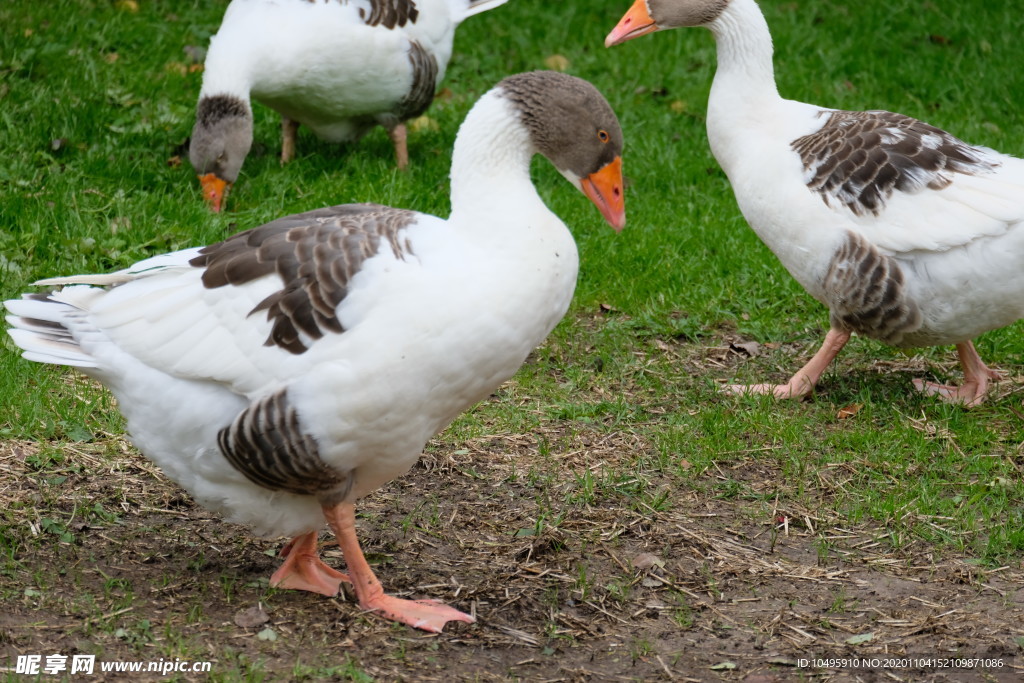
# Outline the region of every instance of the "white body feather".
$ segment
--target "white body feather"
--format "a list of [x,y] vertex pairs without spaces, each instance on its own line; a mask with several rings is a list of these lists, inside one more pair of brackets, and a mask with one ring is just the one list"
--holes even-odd
[[1024,160],[984,149],[982,158],[997,165],[994,171],[975,175],[952,174],[952,183],[940,190],[924,188],[914,193],[895,191],[879,215],[856,215],[843,205],[828,206],[807,184],[808,175],[791,143],[820,129],[827,119],[821,107],[784,99],[777,93],[772,66],[772,47],[767,25],[754,0],[732,0],[724,13],[709,26],[719,42],[719,62],[709,100],[707,127],[712,151],[729,178],[742,213],[758,235],[809,293],[826,304],[822,282],[833,255],[851,230],[900,263],[907,278],[907,293],[922,309],[922,328],[904,338],[901,346],[921,346],[958,343],[1024,318]]
[[350,140],[365,132],[366,125],[357,119],[389,112],[409,93],[413,82],[413,69],[409,59],[410,41],[416,41],[437,60],[438,69],[437,82],[442,80],[451,55],[455,28],[468,16],[503,4],[508,0],[494,0],[472,4],[467,0],[416,0],[417,21],[391,28],[367,25],[365,18],[370,15],[370,0],[301,2],[294,0],[232,0],[216,35],[211,38],[200,97],[229,94],[248,102],[250,97],[307,126],[323,139],[334,142]]
[[[256,485],[231,466],[218,449],[216,436],[252,401],[285,388],[306,432],[316,439],[322,461],[355,475],[351,498],[362,496],[410,469],[429,438],[512,375],[563,316],[572,298],[578,266],[575,242],[561,221],[544,206],[529,178],[529,137],[509,103],[491,92],[474,107],[460,130],[452,167],[452,216],[447,220],[419,214],[402,236],[412,248],[402,259],[386,248],[363,263],[336,312],[346,331],[326,334],[300,355],[264,344],[271,327],[264,314],[248,314],[266,296],[282,287],[275,274],[239,286],[203,287],[200,269],[188,265],[196,249],[159,256],[112,275],[55,278],[44,283],[68,285],[45,301],[31,298],[6,302],[15,340],[31,360],[76,365],[112,388],[137,446],[205,506],[264,535],[294,535],[323,526],[322,512],[316,498],[272,491]],[[70,343],[55,344],[50,330],[28,319],[55,321],[71,332]]]

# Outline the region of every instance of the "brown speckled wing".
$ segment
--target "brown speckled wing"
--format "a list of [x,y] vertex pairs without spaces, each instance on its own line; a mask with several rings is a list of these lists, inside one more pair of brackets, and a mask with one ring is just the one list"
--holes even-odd
[[218,433],[218,447],[231,464],[251,481],[270,490],[281,490],[296,494],[316,496],[322,504],[333,504],[341,501],[349,494],[352,484],[351,476],[328,465],[321,459],[316,441],[302,430],[298,415],[290,403],[286,391],[282,390],[250,405],[233,422]]
[[[419,13],[414,0],[369,0],[370,6],[369,14],[364,8],[359,8],[359,15],[367,26],[382,26],[389,29],[403,27],[408,23],[415,24]],[[311,4],[321,1],[331,1],[329,0],[303,0]],[[345,4],[350,0],[333,0]]]
[[413,70],[413,81],[409,92],[399,104],[396,113],[397,117],[402,121],[422,115],[429,107],[435,95],[438,71],[438,64],[436,58],[416,41],[410,41],[409,59]]
[[808,188],[819,193],[826,204],[838,203],[847,207],[856,215],[880,215],[893,191],[916,192],[925,188],[936,190],[944,188],[952,182],[953,174],[975,174],[992,170],[996,165],[984,160],[982,152],[940,129],[904,115],[883,111],[821,111],[820,116],[829,115],[826,123],[816,132],[796,139],[791,146],[801,156]]
[[371,204],[335,206],[285,217],[233,236],[219,243],[204,247],[189,265],[205,269],[202,278],[204,286],[211,289],[231,285],[241,285],[275,273],[281,278],[282,288],[260,302],[250,314],[265,311],[273,326],[265,345],[276,345],[295,355],[308,350],[303,338],[320,339],[327,332],[340,333],[344,331],[335,310],[347,294],[349,282],[367,259],[375,255],[386,244],[397,259],[411,253],[411,248],[400,232],[415,220],[415,212]]
[[899,347],[903,336],[919,328],[923,320],[917,303],[907,297],[904,274],[898,261],[882,253],[867,240],[854,232],[848,231],[846,240],[833,257],[823,283],[833,325]]
[[382,26],[389,29],[403,27],[408,23],[415,23],[419,13],[414,0],[370,0],[371,9],[368,16],[363,9],[360,9],[360,15],[368,26]]

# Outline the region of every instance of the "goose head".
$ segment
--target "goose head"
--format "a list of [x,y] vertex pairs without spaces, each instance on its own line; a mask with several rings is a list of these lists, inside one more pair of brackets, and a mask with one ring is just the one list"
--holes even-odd
[[615,113],[601,93],[589,82],[563,73],[548,71],[536,71],[511,76],[502,80],[496,88],[502,96],[512,102],[537,152],[546,157],[563,176],[594,203],[608,223],[618,231],[625,226],[625,214],[621,156],[623,147],[623,134]]
[[632,6],[605,39],[605,46],[609,47],[656,31],[680,27],[691,27],[707,25],[719,17],[729,4],[731,0],[636,0]]
[[253,136],[253,118],[248,104],[239,98],[228,95],[204,96],[199,103],[189,149],[189,157],[201,184],[204,199],[215,213],[222,209],[225,197],[238,176],[240,168],[251,147]]

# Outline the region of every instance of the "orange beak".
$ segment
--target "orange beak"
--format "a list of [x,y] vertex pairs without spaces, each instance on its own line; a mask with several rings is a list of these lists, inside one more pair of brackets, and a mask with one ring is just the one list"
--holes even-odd
[[597,207],[605,219],[617,232],[622,230],[626,222],[624,201],[623,182],[621,171],[622,164],[621,157],[617,157],[596,172],[580,180],[583,192]]
[[636,0],[632,6],[605,39],[605,46],[610,47],[659,30],[655,22],[651,17],[647,9],[646,0]]
[[200,182],[203,197],[213,212],[219,212],[222,210],[224,201],[230,188],[230,184],[226,181],[218,177],[213,173],[209,173],[198,177]]

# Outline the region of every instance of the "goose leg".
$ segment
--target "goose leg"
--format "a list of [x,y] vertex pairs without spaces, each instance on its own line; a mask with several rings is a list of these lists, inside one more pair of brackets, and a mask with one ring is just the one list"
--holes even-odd
[[271,587],[311,591],[330,596],[337,595],[342,581],[348,582],[349,578],[344,574],[333,569],[320,560],[317,550],[317,531],[312,531],[294,538],[282,549],[281,555],[286,560],[271,577],[270,582]]
[[447,621],[475,622],[474,618],[436,600],[406,600],[387,595],[363,555],[356,536],[354,506],[350,503],[341,503],[334,505],[324,505],[323,510],[329,525],[335,534],[346,560],[350,578],[360,605],[365,610],[374,612],[385,618],[400,622],[429,632],[441,632]]
[[722,390],[732,395],[753,394],[772,394],[778,399],[803,397],[811,392],[825,370],[849,340],[852,333],[831,328],[827,334],[821,347],[808,363],[804,366],[784,385],[763,384],[745,385],[725,385]]
[[937,396],[950,403],[961,403],[968,407],[973,407],[981,404],[986,396],[990,380],[999,380],[1005,377],[1004,373],[990,368],[983,362],[971,341],[956,344],[958,356],[964,373],[964,383],[958,387],[954,385],[946,385],[915,379],[914,384],[917,389],[929,395]]
[[407,129],[404,123],[398,123],[393,127],[387,129],[388,135],[394,146],[397,166],[399,170],[405,170],[408,166],[409,160],[407,146]]
[[281,163],[286,164],[293,160],[295,155],[297,131],[300,123],[282,115],[282,134]]

